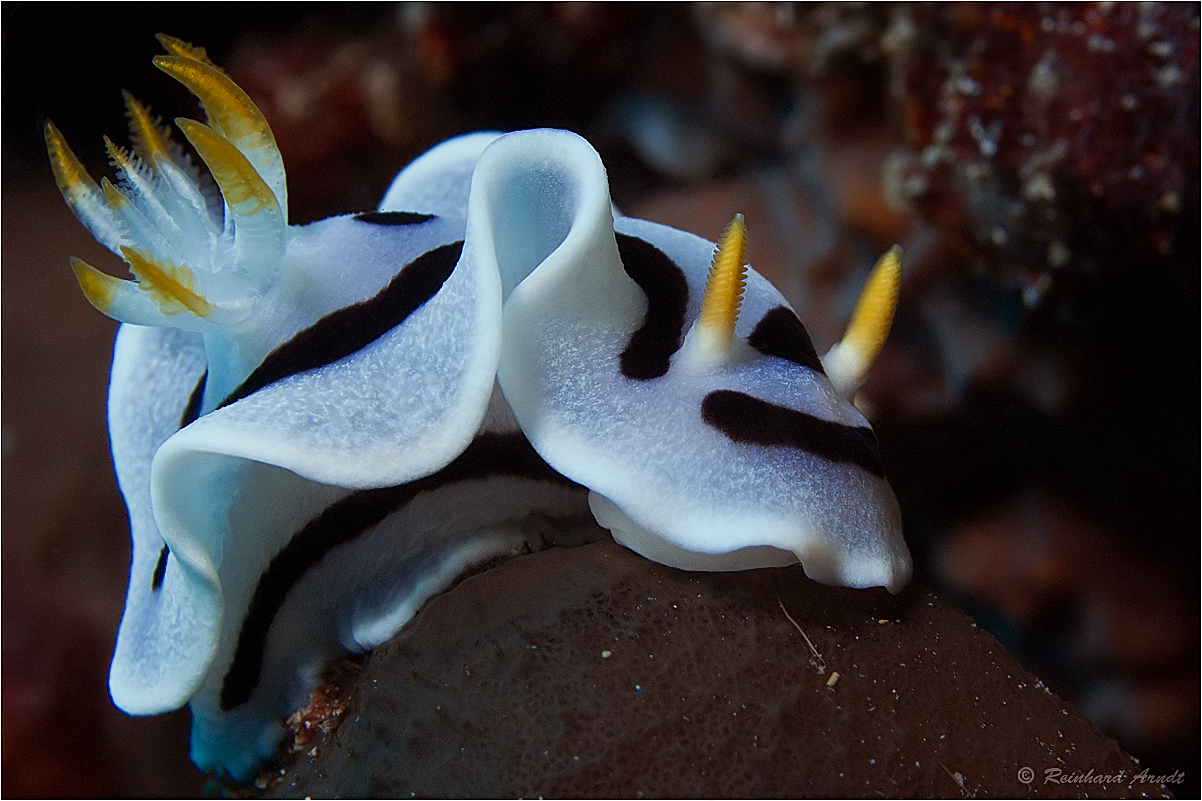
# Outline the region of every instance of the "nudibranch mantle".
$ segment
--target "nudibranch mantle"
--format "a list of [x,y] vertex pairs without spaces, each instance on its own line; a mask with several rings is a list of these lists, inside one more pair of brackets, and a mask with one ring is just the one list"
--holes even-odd
[[[870,321],[844,340],[834,387],[800,322],[776,289],[745,265],[745,231],[738,217],[719,248],[697,236],[613,213],[605,170],[593,147],[574,133],[554,130],[470,134],[446,141],[401,170],[377,211],[289,227],[283,163],[266,122],[250,100],[198,48],[161,36],[170,54],[155,63],[200,97],[210,124],[177,120],[218,183],[215,191],[141,105],[127,95],[134,153],[108,145],[122,182],[94,184],[52,124],[45,129],[52,167],[69,206],[96,237],[128,263],[137,283],[110,277],[77,260],[72,264],[87,299],[118,321],[108,407],[114,464],[130,514],[133,549],[130,584],[110,674],[113,701],[130,714],[155,714],[191,704],[194,762],[244,779],[278,748],[282,718],[300,705],[335,655],[373,647],[394,635],[424,602],[471,567],[502,555],[597,537],[594,518],[620,542],[653,560],[688,569],[733,570],[801,561],[808,575],[828,583],[899,590],[911,572],[898,514],[868,423],[848,401],[887,331],[893,297],[874,294],[859,315]],[[896,262],[876,283],[896,291]]]

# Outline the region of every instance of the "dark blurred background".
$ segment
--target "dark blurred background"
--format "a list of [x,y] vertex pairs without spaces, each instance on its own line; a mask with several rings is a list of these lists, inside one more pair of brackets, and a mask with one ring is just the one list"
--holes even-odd
[[160,30],[201,46],[259,103],[274,129],[288,170],[292,223],[372,208],[400,166],[445,137],[472,130],[562,126],[588,136],[608,164],[614,200],[623,211],[715,238],[736,210],[747,214],[753,264],[786,291],[822,352],[841,335],[860,283],[878,254],[896,241],[907,251],[901,302],[893,334],[858,401],[875,426],[916,560],[916,578],[960,605],[1051,687],[1158,773],[1186,772],[1179,796],[1197,795],[1199,768],[1199,8],[1197,4],[278,4],[6,4],[0,7],[3,113],[3,794],[7,796],[197,796],[206,783],[186,759],[187,714],[132,720],[110,706],[106,669],[122,607],[129,553],[125,516],[106,447],[104,397],[114,324],[88,307],[66,266],[71,254],[116,272],[120,262],[93,242],[58,197],[44,154],[41,127],[51,117],[94,176],[106,173],[102,134],[126,142],[122,87],[166,118],[200,115],[194,98],[151,65]]

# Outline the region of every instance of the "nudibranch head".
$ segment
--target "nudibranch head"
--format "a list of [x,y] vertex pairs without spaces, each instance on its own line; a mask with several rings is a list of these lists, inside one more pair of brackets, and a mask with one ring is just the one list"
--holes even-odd
[[[536,251],[513,246],[505,225],[469,220],[469,247],[474,224],[494,238],[483,249],[495,253],[500,271],[520,277],[505,302],[499,382],[525,434],[549,465],[589,488],[593,514],[622,543],[657,561],[687,569],[728,570],[801,561],[809,576],[826,583],[900,590],[911,574],[911,561],[901,533],[900,514],[867,421],[831,384],[804,328],[779,292],[749,268],[741,294],[744,224],[737,217],[718,247],[695,236],[640,220],[611,216],[604,180],[604,168],[588,143],[566,132],[531,131],[507,135],[489,147],[478,162],[471,202],[510,218],[527,220],[545,234]],[[511,177],[516,171],[540,183],[537,190]],[[570,205],[547,209],[548,195]]]

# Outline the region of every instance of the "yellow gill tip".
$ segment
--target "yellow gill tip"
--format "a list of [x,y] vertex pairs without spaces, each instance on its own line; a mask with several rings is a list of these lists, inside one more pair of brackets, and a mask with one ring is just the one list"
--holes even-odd
[[116,186],[111,183],[107,177],[102,177],[100,187],[106,202],[111,210],[118,211],[128,204],[129,200]]
[[184,55],[155,56],[153,62],[156,67],[181,83],[200,100],[212,126],[229,139],[241,143],[246,137],[275,147],[274,135],[262,113],[246,93],[215,65]]
[[152,156],[171,157],[171,145],[169,133],[161,124],[160,120],[151,114],[149,108],[141,103],[128,91],[122,90],[129,124],[131,139],[135,152],[149,163]]
[[187,311],[198,317],[204,318],[212,314],[218,308],[194,290],[194,276],[186,265],[175,265],[167,260],[160,260],[123,245],[119,250],[139,284],[164,315],[173,316]]
[[98,310],[108,315],[117,290],[123,280],[106,274],[79,258],[71,257],[70,264],[79,285],[86,299]]
[[93,181],[68,145],[62,134],[51,121],[47,120],[44,127],[44,135],[51,167],[59,190],[70,202],[72,197],[81,190],[96,186]]
[[264,209],[274,209],[278,214],[279,204],[272,190],[243,153],[221,134],[204,124],[185,118],[177,118],[176,123],[208,167],[219,187],[226,203],[236,215],[246,217]]
[[103,139],[110,163],[115,168],[121,170],[129,170],[133,169],[133,157],[123,148],[114,143],[106,134]]
[[744,215],[737,213],[726,227],[715,250],[705,288],[698,325],[698,333],[715,353],[724,353],[732,342],[745,288],[747,259],[747,233]]
[[205,48],[196,46],[181,39],[162,33],[157,33],[156,38],[166,51],[172,55],[187,58],[214,66],[209,59]]

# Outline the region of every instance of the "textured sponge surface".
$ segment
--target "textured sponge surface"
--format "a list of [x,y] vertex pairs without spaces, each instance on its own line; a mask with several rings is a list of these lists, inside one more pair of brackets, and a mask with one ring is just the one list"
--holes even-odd
[[[367,657],[339,726],[287,768],[272,793],[295,797],[537,797],[762,797],[945,796],[980,790],[1013,795],[1067,788],[1042,784],[1044,767],[1087,765],[1097,773],[1139,772],[1135,762],[1026,672],[987,634],[928,592],[913,585],[898,595],[817,585],[796,566],[731,574],[683,572],[642,559],[607,540],[571,549],[554,549],[520,557],[470,578],[430,602],[406,630]],[[1024,765],[1037,771],[1030,788],[1017,778]],[[1089,793],[1123,792],[1127,788],[1090,786]]]

